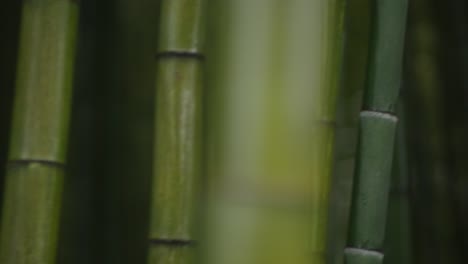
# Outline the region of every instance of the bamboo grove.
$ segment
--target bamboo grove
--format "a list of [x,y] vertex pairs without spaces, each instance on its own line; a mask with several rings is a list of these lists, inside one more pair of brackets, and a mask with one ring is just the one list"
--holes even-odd
[[304,264],[459,264],[467,262],[468,234],[468,117],[468,2],[454,0],[99,0],[25,0],[4,2],[0,10],[0,222],[0,264],[73,264],[77,263],[148,264],[267,264],[285,263]]

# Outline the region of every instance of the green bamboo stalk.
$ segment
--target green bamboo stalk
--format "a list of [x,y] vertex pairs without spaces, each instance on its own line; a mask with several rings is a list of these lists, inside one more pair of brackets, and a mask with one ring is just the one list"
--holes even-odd
[[340,85],[340,90],[338,94],[338,105],[336,121],[336,133],[335,158],[330,198],[330,212],[328,230],[328,238],[329,242],[328,249],[328,263],[343,263],[343,249],[346,245],[347,234],[348,232],[349,212],[351,203],[352,183],[354,174],[359,122],[359,115],[362,105],[363,94],[367,67],[370,26],[370,0],[348,0],[347,7],[345,29],[347,38],[345,47],[344,62],[343,85]]
[[214,143],[208,143],[209,160],[207,172],[214,175],[209,175],[206,219],[202,247],[202,263],[297,263],[326,263],[326,239],[329,187],[333,158],[337,89],[340,79],[345,1],[326,0],[314,1],[304,0],[282,1],[260,0],[256,1],[236,0],[232,1],[214,1],[208,17],[215,26],[210,33],[216,41],[215,54],[208,58],[208,66],[212,87],[208,90],[217,94],[208,96],[217,109],[208,106],[211,110],[209,123],[216,124]]
[[399,120],[396,134],[394,159],[393,163],[391,187],[390,191],[385,242],[385,256],[384,263],[391,263],[408,264],[413,263],[412,258],[412,242],[411,219],[409,189],[409,177],[408,154],[405,122],[406,122],[403,99],[401,96],[397,108],[397,113]]
[[383,246],[387,205],[393,154],[394,141],[397,119],[394,114],[394,110],[400,87],[407,5],[407,0],[375,0],[372,4],[372,24],[369,65],[364,102],[364,109],[360,115],[360,128],[357,165],[353,194],[348,245],[345,251],[345,263],[382,263],[383,253],[379,251]]
[[76,1],[62,0],[30,0],[23,2],[20,48],[14,106],[12,131],[7,168],[6,190],[4,198],[0,243],[0,263],[9,264],[45,264],[54,263],[56,253],[59,217],[69,119],[71,86],[78,7]]
[[188,263],[192,261],[194,252],[193,248],[195,237],[196,216],[201,172],[201,109],[204,31],[203,18],[205,0],[166,0],[161,2],[161,8],[160,29],[158,39],[156,83],[157,90],[156,101],[156,119],[155,130],[153,191],[149,237],[149,258],[148,263],[172,263],[177,264]]

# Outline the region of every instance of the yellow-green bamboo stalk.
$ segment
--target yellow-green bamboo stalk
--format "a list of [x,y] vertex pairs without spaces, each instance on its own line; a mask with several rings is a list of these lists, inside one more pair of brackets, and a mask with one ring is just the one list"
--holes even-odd
[[7,170],[6,189],[4,200],[0,240],[0,264],[49,264],[54,262],[56,252],[58,225],[67,141],[74,48],[78,10],[77,2],[68,0],[25,0],[23,4],[19,56],[12,129]]
[[344,0],[300,0],[282,1],[260,0],[237,0],[223,1],[212,1],[216,7],[210,10],[210,23],[216,24],[212,37],[218,46],[214,47],[216,54],[207,57],[211,76],[215,78],[209,91],[217,90],[208,105],[215,104],[217,109],[209,107],[214,113],[208,121],[217,125],[214,145],[208,144],[215,154],[208,153],[211,162],[218,160],[220,164],[208,163],[209,181],[208,208],[202,254],[202,263],[242,263],[246,264],[277,263],[325,263],[325,255],[329,189],[333,156],[337,86],[340,80],[344,11]]
[[151,216],[149,236],[149,263],[168,263],[177,264],[188,263],[192,260],[194,251],[195,230],[201,171],[201,112],[202,74],[203,68],[204,0],[163,0],[161,4],[160,28],[158,39],[156,83],[157,90],[156,101],[154,161],[154,173],[152,189],[153,194],[152,199]]

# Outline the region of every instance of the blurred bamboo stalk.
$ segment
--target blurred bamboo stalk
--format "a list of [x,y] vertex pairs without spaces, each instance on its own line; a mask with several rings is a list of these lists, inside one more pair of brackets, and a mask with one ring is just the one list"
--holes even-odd
[[204,30],[204,25],[203,21],[205,4],[205,0],[162,0],[161,6],[160,29],[158,39],[156,82],[157,91],[156,100],[154,159],[154,173],[153,177],[151,215],[149,237],[149,263],[168,263],[178,264],[189,263],[193,260],[197,213],[197,209],[200,193],[202,121],[201,117],[202,111],[201,105],[202,89]]
[[23,1],[20,44],[12,129],[7,169],[6,190],[4,198],[0,243],[0,264],[49,264],[55,261],[58,227],[67,142],[75,42],[78,13],[77,1],[63,0]]
[[468,1],[448,0],[443,2],[437,1],[435,4],[438,11],[441,28],[440,32],[443,40],[441,44],[441,70],[443,86],[441,88],[444,101],[444,118],[447,129],[448,148],[447,159],[447,166],[449,174],[448,183],[448,192],[449,198],[453,204],[454,213],[455,235],[454,247],[460,255],[460,259],[468,259],[468,224],[468,192],[466,192],[468,185],[468,169],[467,165],[468,155],[468,141],[466,135],[468,132],[468,123],[466,118],[468,114],[467,101],[468,97],[468,51],[466,48],[468,45]]
[[347,38],[344,57],[344,71],[343,81],[339,88],[338,99],[337,105],[335,157],[333,175],[331,186],[329,219],[328,230],[328,263],[343,264],[343,249],[346,245],[346,241],[348,230],[348,221],[351,202],[352,183],[353,179],[358,135],[359,113],[361,109],[364,89],[368,58],[368,53],[370,26],[370,0],[349,0],[347,5],[345,29]]
[[215,79],[210,81],[212,95],[208,95],[210,112],[208,122],[215,125],[214,143],[209,144],[208,155],[208,207],[203,239],[202,263],[242,263],[246,264],[277,263],[326,263],[326,226],[328,221],[329,189],[333,159],[337,88],[341,80],[343,27],[345,6],[343,0],[324,0],[316,1],[302,0],[282,1],[260,0],[256,1],[240,0],[222,1],[212,1],[216,8],[211,7],[210,17],[213,30],[210,34],[216,43],[214,50],[215,54],[208,58],[209,72]]
[[394,113],[401,82],[402,63],[407,7],[407,0],[373,0],[372,5],[372,25],[369,61],[363,111],[360,115],[360,126],[357,165],[354,183],[350,222],[350,233],[348,239],[348,245],[345,251],[345,263],[383,263],[383,253],[379,251],[383,246],[388,196],[389,191],[395,133],[397,119]]
[[407,106],[409,123],[410,158],[415,165],[414,178],[412,185],[414,218],[413,222],[414,234],[414,258],[416,263],[460,263],[455,242],[456,235],[453,214],[453,205],[449,192],[451,175],[447,165],[448,158],[447,153],[448,147],[446,139],[447,134],[446,121],[443,115],[444,106],[443,77],[441,65],[442,43],[442,29],[437,14],[440,10],[437,6],[439,1],[411,0],[409,15],[407,57],[408,77],[408,102]]

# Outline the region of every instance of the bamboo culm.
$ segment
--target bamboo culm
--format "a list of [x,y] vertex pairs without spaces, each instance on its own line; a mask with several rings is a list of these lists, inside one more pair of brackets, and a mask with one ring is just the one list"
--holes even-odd
[[[450,134],[450,121],[443,114],[445,108],[444,101],[447,92],[452,96],[458,92],[448,83],[446,78],[455,81],[451,76],[454,72],[447,76],[447,71],[452,71],[452,67],[458,68],[457,62],[451,57],[448,64],[444,60],[444,54],[457,48],[445,46],[452,40],[448,33],[456,29],[452,26],[449,30],[443,27],[441,15],[446,7],[441,7],[442,2],[435,0],[412,0],[410,7],[410,19],[408,25],[407,65],[408,75],[408,93],[407,116],[412,121],[408,123],[411,146],[409,150],[410,159],[415,161],[412,167],[414,172],[412,190],[414,246],[414,260],[418,263],[458,263],[463,262],[459,254],[465,250],[458,251],[457,239],[458,235],[454,211],[453,191],[452,187],[455,167],[452,163],[456,159],[450,159],[449,152],[450,147],[447,138],[453,139]],[[456,101],[450,101],[451,106],[456,105]],[[456,13],[450,12],[450,16],[456,17]],[[457,53],[457,58],[461,57],[463,53]]]
[[356,156],[356,150],[359,127],[359,115],[362,105],[363,93],[367,67],[370,26],[370,4],[371,0],[349,0],[347,6],[345,29],[347,35],[347,39],[344,52],[344,62],[343,83],[338,94],[336,125],[335,162],[334,160],[333,179],[331,184],[330,203],[330,213],[328,227],[328,263],[340,264],[343,263],[343,249],[346,245],[346,241],[353,180]]
[[345,263],[354,264],[373,263],[383,263],[383,253],[379,251],[383,246],[387,205],[391,174],[394,142],[397,120],[394,112],[400,86],[407,7],[407,0],[373,0],[372,5],[372,24],[369,62],[363,110],[360,115],[360,126],[356,172],[354,183],[349,232],[348,243],[345,252]]
[[55,261],[62,186],[64,171],[70,108],[70,101],[78,10],[77,1],[63,0],[23,0],[19,53],[12,129],[7,168],[6,190],[4,196],[4,200],[0,240],[0,264],[51,264]]
[[160,29],[156,58],[157,62],[156,83],[156,99],[154,161],[154,172],[152,188],[151,213],[149,240],[149,263],[185,264],[191,262],[194,256],[195,230],[201,171],[201,101],[202,85],[204,30],[203,20],[204,0],[163,0],[161,4]]
[[337,91],[341,79],[345,2],[341,0],[319,0],[269,1],[232,0],[228,1],[217,1],[216,8],[210,7],[209,17],[214,25],[210,33],[213,49],[207,50],[207,61],[211,85],[208,106],[211,110],[208,123],[216,128],[210,136],[207,167],[208,188],[202,247],[202,263],[219,264],[241,263],[245,264],[308,263],[326,263],[327,224],[328,220],[329,189],[333,160]]
[[397,107],[397,115],[399,121],[396,134],[394,159],[393,164],[392,175],[387,218],[385,242],[384,248],[386,252],[384,262],[390,264],[394,263],[405,264],[413,263],[412,258],[412,243],[411,220],[409,177],[409,166],[406,129],[405,125],[406,121],[403,98],[401,95]]

